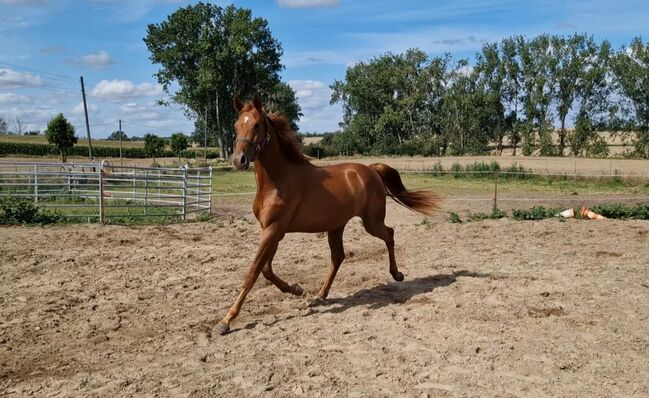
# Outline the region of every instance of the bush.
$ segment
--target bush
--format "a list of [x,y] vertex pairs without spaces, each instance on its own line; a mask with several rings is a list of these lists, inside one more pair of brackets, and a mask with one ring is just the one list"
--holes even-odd
[[7,224],[11,225],[20,224],[45,224],[54,223],[62,221],[62,217],[57,213],[38,208],[31,200],[8,197],[0,197],[0,224]]
[[516,209],[512,211],[512,218],[515,220],[540,220],[554,217],[562,210],[555,208],[546,208],[542,206],[535,206],[530,209]]
[[[5,155],[54,156],[60,155],[56,145],[28,143],[7,142],[0,142],[0,156]],[[97,158],[102,158],[111,157],[118,158],[120,153],[118,147],[93,146],[93,156]],[[146,158],[150,157],[143,148],[123,148],[122,155],[125,158]],[[203,156],[203,149],[187,149],[180,152],[180,157],[192,159]],[[68,151],[68,156],[88,156],[88,147],[84,146],[76,145]],[[169,150],[164,150],[157,156],[164,157],[175,157],[175,154]],[[211,159],[219,157],[219,152],[210,149],[207,153],[207,157]]]
[[624,205],[620,203],[609,203],[594,206],[590,209],[594,212],[602,215],[608,218],[621,219],[634,219],[649,220],[649,203],[639,203],[632,206]]

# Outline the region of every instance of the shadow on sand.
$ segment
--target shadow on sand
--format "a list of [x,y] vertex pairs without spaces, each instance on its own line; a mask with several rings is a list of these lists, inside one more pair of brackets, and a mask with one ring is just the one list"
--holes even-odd
[[326,308],[315,313],[340,313],[354,307],[367,305],[369,309],[378,309],[393,304],[402,304],[407,302],[415,296],[433,291],[435,288],[444,287],[452,284],[456,281],[458,277],[468,277],[481,278],[490,277],[490,274],[470,272],[462,269],[451,274],[443,274],[418,278],[376,286],[369,288],[360,290],[353,294],[346,297],[329,299],[320,303],[314,303],[311,307],[322,308]]
[[[358,306],[365,306],[369,309],[378,309],[393,304],[404,304],[417,295],[428,293],[437,288],[448,286],[456,282],[458,277],[488,278],[492,275],[485,273],[479,273],[463,270],[447,274],[441,274],[375,286],[370,288],[360,290],[347,297],[328,299],[324,301],[315,301],[309,305],[311,311],[303,316],[331,313],[337,314]],[[284,317],[280,317],[269,323],[264,323],[267,327],[301,316],[299,315],[291,315]],[[232,333],[243,329],[253,329],[259,325],[261,321],[253,321],[237,329],[233,329]]]

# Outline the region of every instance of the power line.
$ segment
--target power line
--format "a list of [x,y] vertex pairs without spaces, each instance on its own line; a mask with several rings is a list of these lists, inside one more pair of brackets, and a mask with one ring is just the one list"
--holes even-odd
[[52,80],[56,80],[66,82],[76,83],[76,81],[70,78],[63,76],[53,74],[36,69],[17,65],[3,61],[0,61],[0,64],[8,66],[13,68],[20,69],[27,71],[38,73],[47,78]]

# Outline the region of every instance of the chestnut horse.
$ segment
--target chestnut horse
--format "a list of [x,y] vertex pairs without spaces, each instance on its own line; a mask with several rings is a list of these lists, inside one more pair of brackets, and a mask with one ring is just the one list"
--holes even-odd
[[257,188],[253,208],[254,214],[262,229],[261,240],[253,261],[246,273],[242,288],[228,313],[219,323],[216,331],[222,335],[228,333],[231,323],[238,315],[246,296],[253,286],[260,273],[283,292],[299,295],[303,294],[302,288],[297,284],[290,285],[273,273],[272,262],[279,243],[287,232],[327,232],[331,255],[331,261],[328,276],[318,294],[320,300],[326,299],[336,274],[345,256],[343,246],[343,231],[348,221],[355,216],[360,217],[367,232],[385,242],[389,255],[389,270],[395,281],[402,281],[404,277],[397,267],[394,252],[393,229],[384,225],[387,195],[405,207],[428,215],[438,207],[439,200],[433,193],[426,191],[407,191],[403,185],[399,174],[395,169],[383,164],[366,165],[354,163],[339,164],[323,167],[314,166],[302,153],[300,145],[290,127],[286,118],[277,114],[265,114],[259,97],[255,96],[252,104],[243,105],[238,97],[234,98],[238,117],[235,126],[237,136],[234,149],[233,162],[237,169],[246,170],[253,161]]

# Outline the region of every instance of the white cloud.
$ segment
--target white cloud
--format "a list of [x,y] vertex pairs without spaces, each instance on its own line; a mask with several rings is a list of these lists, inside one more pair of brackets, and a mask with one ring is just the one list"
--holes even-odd
[[42,86],[43,82],[40,76],[25,72],[21,72],[10,69],[0,69],[0,88],[10,88],[31,87],[35,87]]
[[120,111],[124,114],[129,115],[137,120],[151,120],[160,119],[161,117],[154,107],[156,106],[152,104],[146,105],[142,105],[135,103],[128,103],[120,106]]
[[115,63],[115,62],[106,51],[98,51],[100,52],[91,53],[75,59],[71,62],[84,66],[92,68],[97,70],[105,68]]
[[340,4],[340,0],[276,0],[277,4],[281,7],[292,8],[302,8],[325,7],[337,6]]
[[338,123],[342,121],[342,110],[340,105],[329,105],[332,91],[327,85],[322,82],[314,80],[292,80],[287,83],[296,91],[296,95],[303,114],[298,124],[302,132],[313,132],[334,131],[339,129]]
[[[84,112],[83,102],[79,102],[71,111],[75,114],[83,114]],[[95,105],[91,104],[89,105],[88,106],[88,111],[91,112],[97,112],[99,108]]]
[[29,97],[25,96],[17,95],[13,93],[0,93],[0,105],[10,105],[25,104],[32,103],[33,99]]
[[103,99],[114,100],[118,100],[135,97],[144,96],[151,96],[162,95],[163,91],[162,86],[158,84],[145,83],[135,84],[128,80],[102,80],[92,89],[92,95]]

